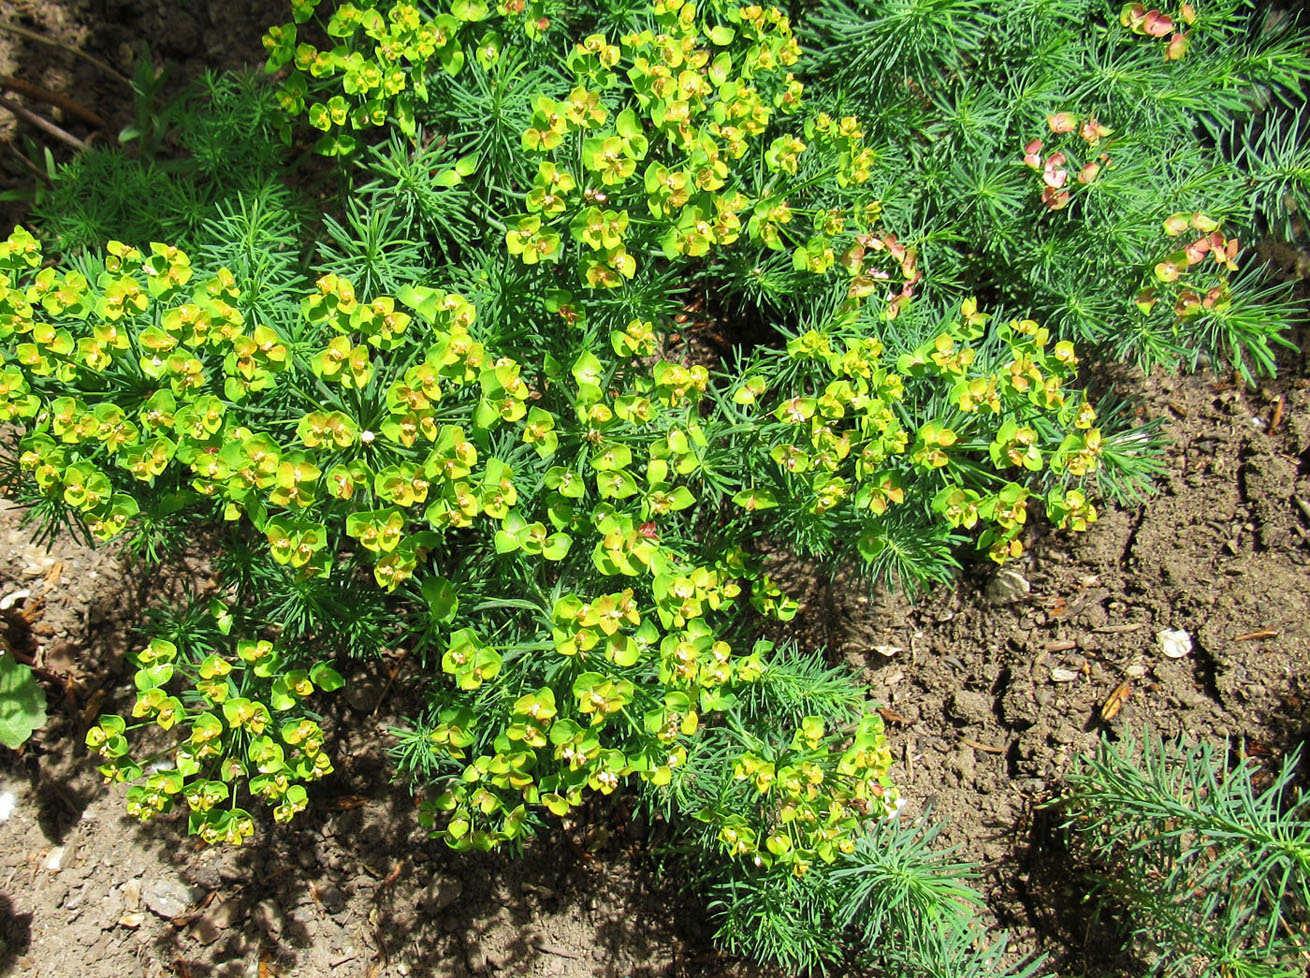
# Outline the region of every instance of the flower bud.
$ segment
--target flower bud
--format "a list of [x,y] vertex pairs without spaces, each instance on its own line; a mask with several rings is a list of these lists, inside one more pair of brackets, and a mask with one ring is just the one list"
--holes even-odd
[[1026,165],[1033,169],[1040,169],[1041,165],[1041,160],[1040,153],[1043,144],[1040,139],[1035,139],[1030,141],[1025,145],[1023,160]]
[[1074,131],[1078,126],[1078,119],[1074,114],[1067,112],[1062,112],[1053,114],[1047,116],[1048,125],[1053,134],[1061,134]]

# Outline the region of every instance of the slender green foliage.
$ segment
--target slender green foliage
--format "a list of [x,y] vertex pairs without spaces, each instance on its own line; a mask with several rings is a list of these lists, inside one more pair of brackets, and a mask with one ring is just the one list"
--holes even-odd
[[926,294],[993,291],[1040,316],[1062,336],[1096,344],[1108,355],[1140,364],[1233,364],[1243,371],[1271,371],[1278,335],[1302,313],[1274,293],[1250,254],[1242,260],[1248,273],[1230,278],[1235,265],[1152,302],[1164,280],[1155,271],[1170,249],[1160,233],[1161,223],[1180,213],[1212,215],[1226,227],[1225,242],[1292,228],[1290,207],[1303,213],[1308,187],[1300,119],[1304,85],[1310,73],[1306,34],[1290,14],[1240,0],[1228,0],[1159,10],[1087,0],[1028,0],[1003,5],[965,0],[825,0],[799,23],[799,36],[813,54],[806,78],[836,102],[862,114],[885,167],[906,177],[886,198],[897,223],[916,232],[906,240],[920,249],[927,274]]
[[1139,741],[1132,736],[1116,744],[1103,739],[1095,756],[1084,757],[1071,777],[1064,801],[1070,826],[1104,870],[1097,878],[1101,896],[1128,906],[1135,942],[1151,961],[1154,973],[1293,977],[1304,972],[1310,892],[1310,822],[1297,784],[1299,751],[1287,757],[1263,789],[1260,765],[1248,756],[1229,766],[1225,754],[1204,743],[1193,748],[1160,740],[1147,731]]

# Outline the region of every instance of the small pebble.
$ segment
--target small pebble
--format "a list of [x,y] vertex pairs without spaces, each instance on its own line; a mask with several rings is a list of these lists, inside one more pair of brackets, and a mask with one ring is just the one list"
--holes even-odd
[[986,588],[986,596],[993,604],[1000,605],[1013,603],[1025,599],[1031,590],[1031,586],[1027,579],[1017,570],[1013,568],[1003,568],[998,570]]
[[451,906],[459,899],[463,892],[463,883],[456,877],[447,877],[435,875],[419,898],[419,902],[431,911],[438,912]]
[[271,939],[276,940],[281,933],[282,921],[276,903],[271,900],[263,900],[254,909],[251,916],[255,925]]
[[141,897],[147,908],[159,916],[167,918],[177,917],[183,914],[203,896],[203,892],[194,887],[189,887],[177,880],[151,880],[142,888]]
[[221,937],[223,933],[208,916],[202,916],[196,922],[191,932],[193,937],[202,945],[207,946],[213,944]]
[[1157,632],[1157,640],[1163,654],[1168,658],[1179,659],[1188,655],[1192,650],[1192,639],[1187,631],[1179,629],[1165,629]]

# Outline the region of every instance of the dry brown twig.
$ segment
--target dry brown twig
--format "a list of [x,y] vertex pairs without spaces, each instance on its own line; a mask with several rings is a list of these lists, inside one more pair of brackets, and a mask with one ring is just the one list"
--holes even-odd
[[4,143],[7,147],[17,158],[21,166],[37,179],[49,187],[53,185],[52,181],[49,175],[43,171],[14,145],[11,139],[5,139]]
[[17,117],[41,129],[48,134],[64,142],[80,152],[85,151],[87,147],[87,143],[68,132],[61,127],[42,116],[0,96],[0,108],[4,108]]
[[72,45],[68,44],[16,25],[0,21],[0,30],[6,31],[29,40],[48,45],[65,51],[94,65],[127,87],[132,88],[131,80],[102,60],[91,55]]
[[0,76],[0,89],[14,92],[55,106],[81,119],[94,127],[101,129],[106,128],[106,123],[97,113],[66,96],[20,78]]

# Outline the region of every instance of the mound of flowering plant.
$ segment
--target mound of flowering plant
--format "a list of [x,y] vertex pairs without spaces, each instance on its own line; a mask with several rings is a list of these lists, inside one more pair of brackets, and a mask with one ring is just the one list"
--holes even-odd
[[[0,412],[16,442],[7,484],[46,528],[69,526],[151,557],[198,530],[215,540],[219,593],[159,610],[134,654],[136,698],[86,734],[108,778],[128,783],[128,807],[144,819],[184,806],[196,835],[236,843],[254,831],[258,800],[284,822],[312,803],[313,783],[333,769],[319,695],[342,686],[339,656],[404,647],[426,671],[422,708],[397,735],[396,759],[425,794],[424,822],[455,849],[490,849],[626,787],[682,827],[713,879],[756,880],[778,914],[803,912],[808,887],[831,887],[896,800],[882,721],[853,677],[763,640],[763,620],[791,618],[798,606],[770,577],[757,540],[779,541],[805,556],[854,562],[870,580],[910,587],[949,578],[964,544],[1000,563],[1018,557],[1030,512],[1073,531],[1096,520],[1095,497],[1141,477],[1146,439],[1105,423],[1077,385],[1076,348],[1033,320],[985,313],[972,297],[923,302],[934,284],[906,230],[889,225],[899,179],[882,165],[868,125],[831,98],[812,105],[799,78],[801,53],[787,17],[775,8],[666,1],[621,8],[457,1],[431,14],[406,3],[292,4],[292,19],[265,38],[286,130],[336,159],[343,197],[322,222],[317,258],[302,259],[300,211],[288,191],[259,188],[201,225],[192,248],[139,240],[47,260],[36,237],[18,228],[0,248]],[[1204,238],[1161,256],[1160,297],[1221,301],[1215,257],[1232,258],[1218,224],[1198,212],[1183,223]],[[749,337],[728,355],[688,357],[679,339],[721,328]],[[828,958],[791,939],[759,951],[797,964]],[[1049,187],[1067,161],[1041,158]]]
[[[607,339],[581,328],[572,361],[518,362],[473,339],[477,310],[464,298],[417,285],[364,303],[345,279],[328,274],[300,304],[300,325],[288,334],[244,320],[230,273],[199,274],[176,248],[113,245],[83,272],[42,268],[35,240],[19,229],[6,244],[6,416],[25,422],[17,466],[44,507],[81,522],[101,541],[129,532],[138,515],[196,508],[264,535],[263,555],[291,587],[334,576],[358,586],[361,571],[425,615],[441,671],[425,736],[440,768],[457,774],[433,802],[444,838],[457,847],[487,847],[518,836],[536,806],[560,816],[633,775],[657,787],[670,783],[705,722],[727,711],[767,666],[766,651],[730,643],[741,604],[784,618],[796,610],[737,541],[757,535],[763,510],[857,536],[859,552],[876,562],[889,544],[885,523],[906,508],[942,532],[979,528],[979,542],[1000,560],[1016,553],[1029,499],[1043,494],[1028,472],[1056,473],[1046,503],[1064,524],[1096,514],[1069,479],[1096,469],[1099,449],[1090,405],[1063,389],[1076,360],[1031,322],[1001,328],[1007,355],[986,365],[969,344],[986,318],[975,309],[893,363],[849,314],[754,359],[736,381],[657,357],[652,325],[634,321]],[[248,623],[241,583],[205,610],[214,623],[177,642],[156,638],[137,654],[135,720],[175,736],[169,771],[147,775],[128,803],[147,818],[183,797],[203,838],[237,840],[251,830],[236,788],[243,781],[284,820],[305,806],[304,785],[332,769],[307,698],[342,682],[326,662],[301,661],[273,637],[235,638]],[[891,801],[881,720],[867,712],[849,730],[808,715],[769,748],[742,749],[734,769],[769,805],[716,811],[728,851],[805,867],[849,847],[859,822]],[[115,781],[143,780],[124,719],[106,716],[86,737]],[[898,414],[909,393],[948,385],[944,413],[911,427]]]

